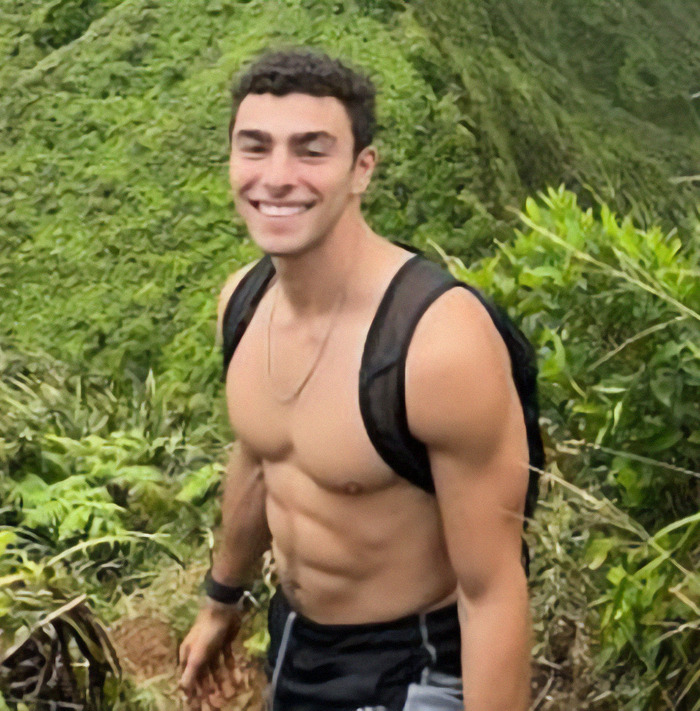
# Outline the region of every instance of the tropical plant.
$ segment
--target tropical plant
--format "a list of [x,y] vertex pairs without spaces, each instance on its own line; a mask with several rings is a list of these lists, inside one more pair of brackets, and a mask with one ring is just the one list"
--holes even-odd
[[[528,200],[516,238],[470,268],[454,258],[448,261],[457,275],[481,287],[505,307],[513,310],[536,345],[541,365],[541,407],[550,456],[541,513],[533,525],[537,540],[533,579],[539,630],[545,635],[539,648],[554,648],[560,622],[573,638],[581,626],[596,657],[587,662],[600,684],[582,689],[578,709],[601,694],[601,684],[633,708],[696,709],[700,665],[693,651],[700,641],[700,517],[698,511],[700,444],[700,414],[694,404],[700,401],[700,289],[697,246],[685,249],[673,232],[637,229],[630,218],[620,220],[603,204],[598,214],[579,208],[575,195],[561,188]],[[571,575],[580,585],[565,582],[563,574]],[[567,653],[578,652],[570,639]]]

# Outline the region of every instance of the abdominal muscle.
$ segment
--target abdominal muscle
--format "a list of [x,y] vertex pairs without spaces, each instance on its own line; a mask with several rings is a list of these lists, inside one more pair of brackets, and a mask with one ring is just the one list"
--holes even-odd
[[272,537],[272,548],[282,589],[296,611],[320,624],[357,624],[387,621],[441,607],[456,599],[456,585],[446,552],[435,498],[393,475],[387,485],[370,489],[353,482],[337,489],[326,488],[291,464],[276,464],[265,466],[267,520]]
[[298,398],[281,405],[274,392],[292,392],[319,348],[312,342],[307,347],[299,335],[304,328],[278,326],[273,338],[277,358],[273,358],[274,380],[269,373],[271,304],[270,293],[265,294],[230,363],[227,380],[227,403],[232,428],[261,464],[265,483],[267,525],[272,536],[272,548],[282,589],[296,611],[321,624],[357,624],[386,621],[441,607],[456,599],[456,582],[447,554],[436,498],[391,472],[368,438],[359,408],[358,377],[367,330],[397,262],[382,277],[372,276],[372,288],[364,296],[346,300],[342,320],[337,324],[320,361]]

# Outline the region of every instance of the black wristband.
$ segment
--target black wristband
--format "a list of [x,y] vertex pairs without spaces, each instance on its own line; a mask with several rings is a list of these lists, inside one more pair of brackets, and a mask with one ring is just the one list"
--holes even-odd
[[205,575],[204,584],[204,588],[207,596],[216,601],[225,604],[238,604],[247,592],[247,588],[243,586],[230,586],[220,583],[213,579],[210,568]]

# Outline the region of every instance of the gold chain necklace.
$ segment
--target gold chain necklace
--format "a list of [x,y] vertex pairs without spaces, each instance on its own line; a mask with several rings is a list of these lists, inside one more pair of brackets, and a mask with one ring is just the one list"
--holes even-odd
[[273,318],[277,301],[277,289],[274,294],[268,322],[267,335],[267,374],[271,392],[277,401],[281,404],[288,404],[293,401],[299,396],[317,368],[330,337],[338,321],[341,310],[346,298],[347,288],[347,283],[337,301],[332,314],[326,331],[308,370],[297,386],[289,394],[280,395],[274,385],[274,378],[272,372],[272,339],[271,335]]

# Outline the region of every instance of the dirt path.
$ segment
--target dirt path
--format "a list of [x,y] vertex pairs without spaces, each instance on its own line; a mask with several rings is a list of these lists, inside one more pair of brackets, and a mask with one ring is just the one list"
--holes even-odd
[[[154,709],[173,709],[172,701],[178,699],[178,709],[185,709],[183,697],[177,690],[177,645],[175,635],[167,622],[153,615],[141,615],[133,618],[123,618],[113,625],[110,635],[122,667],[125,680],[130,681],[138,691],[151,696]],[[239,643],[234,646],[235,669],[225,689],[227,699],[221,699],[220,711],[260,711],[262,707],[263,692],[266,682],[261,662],[251,658]]]

